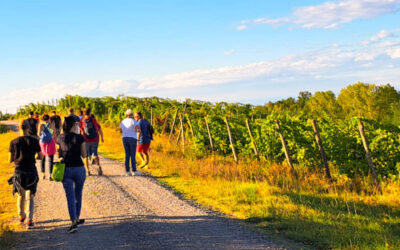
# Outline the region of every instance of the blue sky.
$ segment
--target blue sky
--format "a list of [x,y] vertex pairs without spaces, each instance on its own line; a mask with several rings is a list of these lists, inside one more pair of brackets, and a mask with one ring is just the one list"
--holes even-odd
[[391,83],[395,88],[400,88],[400,0],[278,1],[253,0],[233,1],[216,0],[212,1],[71,1],[0,1],[0,110],[15,111],[18,106],[31,102],[44,101],[62,97],[67,93],[91,96],[117,95],[156,96],[182,99],[187,98],[215,101],[227,101],[260,104],[291,96],[296,97],[299,91],[333,90],[337,94],[344,86],[360,81],[381,84]]

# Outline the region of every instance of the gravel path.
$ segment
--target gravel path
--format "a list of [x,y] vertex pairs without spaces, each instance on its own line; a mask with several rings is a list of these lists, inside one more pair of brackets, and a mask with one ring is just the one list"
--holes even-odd
[[116,161],[101,157],[104,176],[91,176],[86,179],[84,188],[81,218],[87,219],[85,224],[79,227],[78,232],[68,235],[67,230],[70,224],[65,195],[61,183],[40,180],[35,200],[35,229],[16,233],[20,239],[16,249],[113,249],[117,248],[136,249],[271,249],[284,248],[271,242],[232,220],[215,215],[188,202],[179,198],[161,185],[153,178],[149,176],[132,176],[126,177],[123,165]]

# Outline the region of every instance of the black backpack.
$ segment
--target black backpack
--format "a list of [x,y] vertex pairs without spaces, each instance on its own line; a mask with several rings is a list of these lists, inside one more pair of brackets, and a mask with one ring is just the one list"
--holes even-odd
[[84,119],[85,124],[84,129],[84,133],[86,138],[89,139],[93,139],[97,137],[98,137],[98,133],[95,127],[91,118],[87,119]]

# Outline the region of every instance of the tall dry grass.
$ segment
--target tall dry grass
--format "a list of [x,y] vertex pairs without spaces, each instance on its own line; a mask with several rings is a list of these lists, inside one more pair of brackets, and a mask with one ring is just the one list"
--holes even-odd
[[15,239],[12,234],[12,230],[16,229],[17,225],[12,223],[13,219],[17,216],[16,201],[12,195],[12,186],[8,185],[7,181],[13,174],[14,169],[12,165],[8,163],[8,157],[9,145],[10,141],[18,136],[16,132],[8,132],[4,133],[0,133],[0,248],[7,249],[11,248],[15,244]]

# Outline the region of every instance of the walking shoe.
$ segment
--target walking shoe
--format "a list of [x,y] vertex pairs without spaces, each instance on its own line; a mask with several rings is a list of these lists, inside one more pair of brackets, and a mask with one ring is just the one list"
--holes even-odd
[[21,222],[22,224],[25,220],[25,218],[21,217],[19,219],[20,224]]
[[126,172],[125,176],[131,176],[132,174],[130,172]]
[[27,229],[33,229],[34,225],[35,224],[31,221],[28,221],[27,224]]
[[100,175],[103,175],[103,172],[101,167],[99,164],[98,175],[102,176]]
[[144,162],[137,167],[141,168],[144,168],[147,164],[148,163]]
[[134,171],[133,173],[132,171],[132,176],[141,176],[142,174],[138,171]]
[[77,231],[77,223],[73,223],[70,227],[67,232],[69,233],[73,233]]
[[76,222],[77,227],[79,225],[81,225],[85,223],[85,219],[78,219]]

